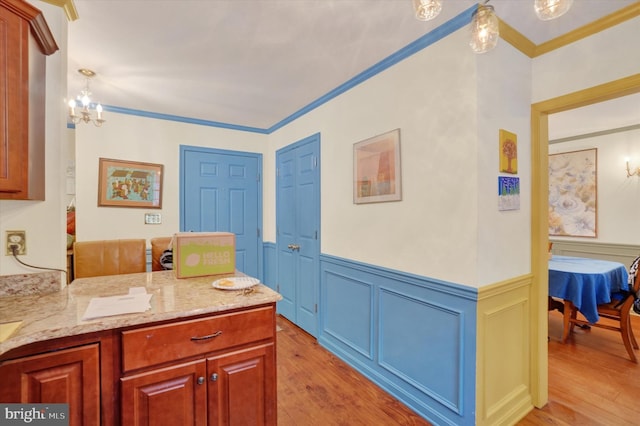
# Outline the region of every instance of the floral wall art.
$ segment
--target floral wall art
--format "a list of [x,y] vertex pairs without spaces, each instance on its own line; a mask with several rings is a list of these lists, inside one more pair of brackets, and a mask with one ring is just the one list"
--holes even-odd
[[597,237],[597,149],[583,150],[549,155],[549,236]]

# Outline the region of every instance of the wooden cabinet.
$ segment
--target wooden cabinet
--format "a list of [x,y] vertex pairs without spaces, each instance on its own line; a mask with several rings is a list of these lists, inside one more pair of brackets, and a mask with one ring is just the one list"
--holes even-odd
[[275,361],[275,349],[273,343],[261,345],[209,358],[207,362],[207,372],[209,377],[208,388],[208,417],[210,426],[235,425],[275,425],[277,416],[275,403],[277,396]]
[[58,48],[40,10],[21,0],[0,0],[0,90],[0,129],[0,199],[44,200],[45,190],[45,131],[45,56],[54,53]]
[[122,333],[122,366],[124,374],[121,380],[122,425],[163,425],[170,424],[193,425],[276,425],[276,408],[275,311],[273,305],[205,318],[127,330]]
[[179,364],[145,373],[122,378],[122,425],[142,426],[147,425],[205,425],[207,420],[206,403],[206,388],[205,379],[206,371],[205,361],[200,361]]
[[3,354],[0,360],[0,403],[69,403],[70,425],[99,426],[124,425],[262,425],[277,426],[276,342],[275,329],[275,302],[230,312],[226,311],[190,319],[178,319],[105,330],[47,341],[36,342]]
[[69,403],[69,424],[80,426],[100,425],[100,385],[99,344],[92,344],[73,348],[20,358],[2,363],[0,367],[0,375],[2,382],[0,389],[0,402],[23,403]]

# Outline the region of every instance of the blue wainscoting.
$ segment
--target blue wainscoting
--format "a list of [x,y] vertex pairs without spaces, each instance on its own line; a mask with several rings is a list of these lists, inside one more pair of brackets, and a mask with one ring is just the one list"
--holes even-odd
[[319,343],[434,424],[441,425],[475,425],[476,347],[476,309],[478,294],[476,289],[322,254],[321,262]]
[[266,285],[276,291],[277,265],[277,254],[276,247],[275,243],[271,242],[264,242],[263,245],[263,278],[262,282]]

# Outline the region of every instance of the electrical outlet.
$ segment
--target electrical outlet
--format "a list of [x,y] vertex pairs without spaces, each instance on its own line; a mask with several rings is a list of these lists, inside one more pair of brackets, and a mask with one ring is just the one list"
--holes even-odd
[[7,230],[6,233],[6,255],[9,256],[13,255],[13,247],[17,247],[16,254],[19,255],[26,255],[26,231],[22,230]]

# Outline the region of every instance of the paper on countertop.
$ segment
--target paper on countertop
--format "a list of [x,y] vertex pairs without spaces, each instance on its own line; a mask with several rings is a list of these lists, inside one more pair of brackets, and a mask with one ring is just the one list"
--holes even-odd
[[127,295],[123,295],[104,297],[96,297],[91,299],[82,319],[86,320],[104,317],[124,314],[144,312],[151,308],[150,302],[152,295],[147,293],[145,287],[131,287]]

